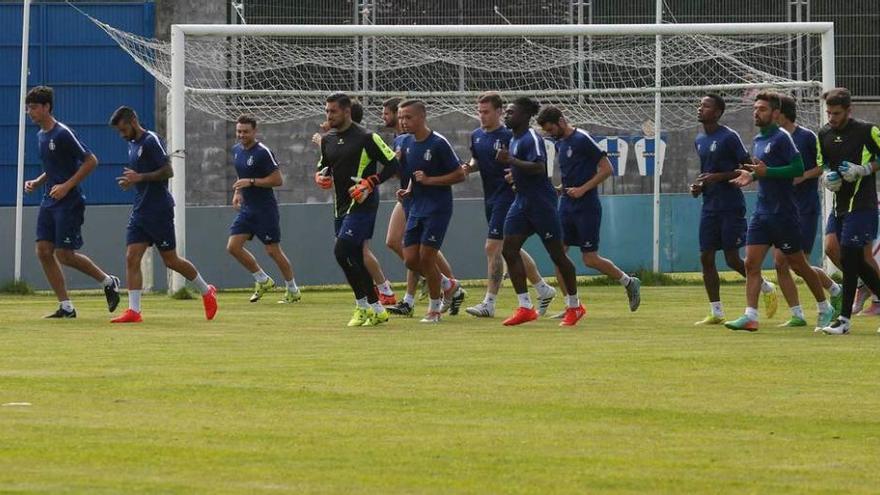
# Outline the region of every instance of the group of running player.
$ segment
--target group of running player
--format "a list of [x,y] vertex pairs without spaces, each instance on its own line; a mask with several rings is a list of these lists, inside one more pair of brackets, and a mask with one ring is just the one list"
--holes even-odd
[[[312,140],[321,148],[315,184],[334,193],[335,239],[334,254],[355,296],[356,308],[348,326],[375,326],[389,321],[389,314],[413,316],[418,282],[423,278],[429,300],[423,323],[439,323],[442,313],[457,315],[466,295],[440,250],[453,215],[452,186],[478,171],[482,180],[486,221],[487,290],[483,301],[465,310],[475,317],[494,317],[496,301],[506,268],[519,303],[504,325],[519,325],[544,316],[557,291],[544,280],[523,244],[536,233],[554,263],[559,287],[565,294],[565,310],[557,315],[562,326],[573,326],[586,314],[578,296],[574,265],[567,255],[569,245],[580,249],[584,264],[616,280],[625,288],[631,312],[640,306],[640,282],[598,254],[602,210],[597,187],[613,173],[609,159],[587,132],[569,124],[560,109],[523,96],[506,105],[499,94],[489,91],[478,98],[475,111],[481,125],[470,134],[470,160],[462,162],[447,139],[428,126],[426,105],[422,100],[391,98],[383,103],[382,121],[395,135],[392,145],[360,125],[364,107],[344,93],[330,94],[325,103],[326,122]],[[758,330],[758,295],[763,293],[768,318],[777,310],[776,287],[761,276],[761,265],[773,246],[778,280],[793,316],[780,326],[807,326],[790,268],[804,280],[818,303],[817,330],[830,334],[847,334],[852,313],[860,311],[866,297],[856,295],[860,281],[875,294],[880,294],[880,283],[871,250],[878,226],[875,175],[880,149],[880,129],[852,118],[850,92],[840,87],[823,94],[829,122],[816,134],[796,124],[796,100],[784,94],[763,91],[754,98],[754,121],[759,130],[750,153],[736,132],[719,123],[726,107],[722,97],[711,93],[701,99],[697,117],[704,127],[695,144],[702,171],[690,189],[694,197],[704,196],[699,234],[703,277],[712,312],[697,324],[722,324],[733,330]],[[79,184],[97,165],[97,159],[67,126],[53,119],[53,89],[41,85],[28,92],[25,111],[40,128],[38,138],[44,173],[23,185],[28,193],[46,185],[37,223],[37,255],[61,305],[51,318],[76,317],[59,263],[76,268],[102,284],[110,312],[118,306],[120,281],[79,252],[85,204]],[[110,124],[128,144],[129,165],[116,180],[122,189],[136,188],[127,230],[126,273],[130,307],[112,323],[141,322],[141,261],[148,247],[156,246],[166,266],[192,282],[202,294],[206,317],[211,320],[217,312],[216,288],[206,283],[193,265],[176,254],[173,203],[167,184],[173,173],[162,138],[141,126],[134,109],[122,106],[111,115]],[[281,248],[280,214],[273,190],[283,179],[273,152],[256,138],[257,121],[242,115],[236,122],[237,143],[232,150],[236,174],[232,204],[238,213],[231,226],[226,250],[254,276],[255,290],[249,301],[256,302],[276,286],[244,244],[257,237],[284,277],[285,289],[280,303],[294,303],[302,298],[289,260]],[[395,176],[400,180],[385,242],[408,269],[405,297],[398,302],[370,246],[379,203],[378,186]],[[747,311],[737,320],[724,322],[714,255],[722,249],[728,266],[746,277]],[[818,192],[819,179],[834,194],[834,210],[826,222],[825,255],[844,272],[842,287],[806,260],[814,243],[820,208]],[[534,118],[546,137],[553,141],[562,185],[554,187],[548,174],[546,142],[531,125]],[[757,181],[757,208],[748,223],[742,187]],[[531,300],[527,281],[537,290],[537,307]],[[746,245],[745,261],[738,253]]]
[[[617,279],[626,289],[632,312],[640,305],[640,281],[623,273],[610,261],[597,255],[601,214],[597,187],[611,175],[611,164],[587,132],[570,126],[558,108],[547,106],[543,108],[531,98],[519,98],[506,106],[498,93],[481,94],[476,105],[481,127],[471,133],[471,160],[462,163],[446,137],[428,127],[426,105],[422,100],[393,98],[383,102],[383,122],[397,134],[390,148],[379,135],[357,125],[363,108],[346,94],[336,93],[326,99],[326,134],[313,138],[321,146],[321,159],[314,177],[318,187],[335,190],[336,238],[334,253],[354,293],[357,305],[348,326],[374,326],[388,321],[390,313],[412,317],[418,277],[425,277],[429,298],[428,309],[421,323],[438,323],[446,309],[455,316],[465,294],[440,250],[453,214],[452,186],[478,170],[482,178],[488,231],[485,248],[488,266],[487,291],[482,302],[465,310],[475,317],[493,317],[505,264],[518,299],[518,307],[503,325],[520,325],[544,315],[557,292],[540,276],[533,260],[522,248],[529,235],[538,234],[556,268],[560,287],[565,293],[566,310],[558,315],[562,326],[574,326],[586,313],[578,297],[574,265],[566,254],[568,245],[580,247],[585,264]],[[380,269],[368,267],[369,250],[366,243],[372,237],[379,202],[376,188],[396,175],[400,181],[385,243],[400,256],[408,270],[406,295],[399,303],[376,289],[385,284]],[[547,154],[544,140],[530,125],[536,115],[539,126],[555,140],[563,184],[557,191],[547,174]],[[530,281],[538,294],[537,309],[531,299],[526,281]]]
[[[852,313],[861,311],[869,291],[880,295],[880,281],[871,249],[879,227],[875,178],[880,152],[880,132],[879,127],[851,118],[851,94],[844,88],[836,88],[822,94],[828,121],[817,134],[797,124],[796,102],[791,96],[773,92],[761,92],[756,96],[753,109],[754,121],[759,130],[749,153],[736,131],[718,123],[725,110],[725,102],[719,95],[709,94],[702,98],[698,110],[698,118],[704,127],[694,144],[701,163],[701,173],[691,188],[693,197],[704,196],[699,232],[703,280],[710,303],[710,314],[696,325],[722,324],[733,330],[758,331],[759,319],[757,310],[759,294],[764,293],[766,317],[773,317],[778,305],[775,286],[762,277],[761,267],[769,250],[773,247],[778,282],[791,311],[791,317],[780,327],[803,327],[808,325],[789,268],[802,278],[817,302],[818,314],[815,330],[834,335],[842,335],[850,331]],[[725,322],[719,294],[719,278],[715,265],[715,254],[721,249],[729,267],[746,277],[746,311],[740,318]],[[811,267],[807,259],[814,245],[821,209],[818,195],[820,178],[824,187],[833,192],[834,202],[826,224],[824,247],[827,258],[843,272],[843,287],[836,283],[819,267]],[[758,181],[758,195],[755,211],[747,223],[744,197],[739,188]],[[867,287],[856,300],[859,280]],[[739,250],[745,244],[746,260],[740,259]]]

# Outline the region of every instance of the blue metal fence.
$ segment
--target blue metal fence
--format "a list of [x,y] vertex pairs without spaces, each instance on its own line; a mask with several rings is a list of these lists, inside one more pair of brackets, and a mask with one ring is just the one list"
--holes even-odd
[[[127,158],[127,147],[107,124],[109,116],[115,108],[124,104],[135,108],[148,128],[154,128],[155,86],[154,78],[133,61],[116,43],[73,8],[63,3],[36,2],[31,6],[30,44],[28,86],[49,85],[55,89],[55,117],[69,125],[97,156],[101,165],[84,183],[83,188],[89,204],[118,204],[131,202],[131,192],[120,191],[115,182]],[[16,173],[18,118],[20,109],[18,105],[22,9],[21,4],[0,3],[0,64],[3,68],[0,75],[0,136],[0,205],[14,205],[16,194]],[[77,7],[93,16],[129,32],[150,37],[154,36],[154,3],[142,1],[134,2],[98,3],[77,3]],[[41,169],[36,141],[37,127],[29,122],[26,132],[25,179],[37,177]],[[40,194],[25,195],[25,205],[39,204]]]

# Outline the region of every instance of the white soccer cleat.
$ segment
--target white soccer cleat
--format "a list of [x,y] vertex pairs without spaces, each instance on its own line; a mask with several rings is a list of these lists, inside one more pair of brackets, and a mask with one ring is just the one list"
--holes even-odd
[[833,322],[829,325],[821,329],[825,335],[845,335],[849,333],[851,324],[849,320],[842,318],[838,318]]
[[466,312],[471,315],[477,317],[490,318],[494,317],[494,306],[482,302],[474,306],[466,308]]

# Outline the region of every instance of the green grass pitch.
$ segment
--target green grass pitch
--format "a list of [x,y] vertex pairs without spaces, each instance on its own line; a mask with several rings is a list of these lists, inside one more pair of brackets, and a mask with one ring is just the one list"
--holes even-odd
[[[481,321],[464,314],[427,327],[414,319],[395,318],[387,326],[365,329],[345,328],[353,306],[349,292],[305,291],[303,301],[291,306],[275,304],[275,296],[251,305],[243,292],[221,293],[218,319],[206,323],[199,300],[179,301],[157,295],[144,297],[144,324],[111,327],[101,295],[76,295],[78,320],[46,321],[38,317],[56,308],[51,296],[0,296],[0,452],[0,493],[386,493],[634,493],[878,493],[880,487],[880,336],[875,332],[880,318],[858,317],[852,336],[832,337],[773,327],[789,316],[784,308],[755,335],[692,326],[708,310],[702,286],[644,287],[642,309],[629,314],[621,287],[583,287],[588,315],[576,329],[560,329],[553,320],[542,320],[512,329],[501,326],[501,317]],[[744,305],[742,284],[721,287],[729,318],[737,316]],[[501,294],[501,315],[508,315],[515,299],[509,287]],[[472,288],[467,304],[482,298],[482,289]],[[812,302],[804,304],[811,321],[816,314]],[[802,286],[802,301],[811,301]]]

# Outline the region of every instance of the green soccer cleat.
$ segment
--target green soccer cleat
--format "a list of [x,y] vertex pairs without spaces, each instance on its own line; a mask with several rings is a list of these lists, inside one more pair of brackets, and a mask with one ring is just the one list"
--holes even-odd
[[784,328],[803,327],[807,326],[807,322],[803,319],[798,317],[792,316],[789,320],[777,326],[777,327]]
[[815,332],[821,332],[825,328],[830,326],[832,322],[836,320],[834,316],[834,312],[833,308],[825,312],[819,312],[818,314],[816,327],[814,329]]
[[748,316],[744,315],[735,320],[725,322],[724,326],[730,330],[741,331],[756,332],[758,329],[758,322],[749,318]]
[[765,308],[765,314],[767,318],[772,318],[775,314],[778,308],[778,294],[776,288],[774,284],[767,282],[772,288],[771,292],[763,293],[763,297]]
[[711,315],[711,314],[706,316],[703,320],[698,321],[694,323],[695,326],[706,325],[718,325],[724,323],[724,318],[720,316]]
[[270,276],[264,283],[256,282],[254,288],[254,292],[249,300],[252,303],[259,301],[262,297],[265,294],[274,288],[276,284]]
[[284,294],[278,302],[280,304],[288,304],[297,302],[301,300],[301,293],[299,290],[293,291],[286,289]]
[[841,290],[837,296],[830,296],[830,303],[834,311],[833,318],[836,318],[841,315],[843,296],[843,291]]
[[382,313],[376,313],[374,310],[370,309],[366,321],[361,325],[366,327],[371,326],[377,326],[384,323],[388,322],[390,318],[389,312],[383,309]]
[[346,326],[350,327],[354,327],[363,326],[370,316],[371,313],[374,314],[373,308],[356,308],[351,319]]

